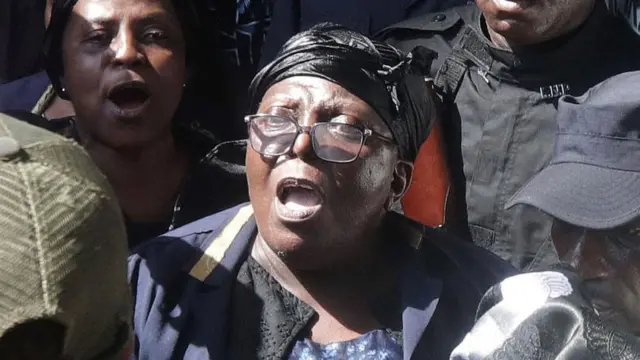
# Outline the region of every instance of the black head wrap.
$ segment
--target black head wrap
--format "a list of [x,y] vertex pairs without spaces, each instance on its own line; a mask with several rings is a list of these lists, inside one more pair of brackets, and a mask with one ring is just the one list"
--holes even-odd
[[[62,41],[64,32],[71,17],[74,8],[79,0],[54,0],[52,8],[50,23],[45,34],[43,49],[45,64],[45,69],[58,96],[68,100],[66,93],[62,91],[63,87],[61,80],[64,73],[62,57]],[[203,45],[208,41],[216,41],[203,37],[202,20],[200,14],[204,13],[198,6],[198,2],[191,0],[171,0],[178,19],[181,25],[186,45],[188,75],[203,70],[203,65],[214,56],[208,52],[210,47]]]
[[343,87],[366,102],[378,113],[388,126],[399,148],[401,157],[406,160],[415,161],[419,148],[428,136],[437,107],[436,100],[426,80],[432,60],[436,57],[434,52],[419,46],[407,55],[392,46],[371,40],[365,36],[338,25],[324,23],[293,36],[283,47],[275,60],[266,66],[254,79],[249,89],[250,111],[255,113],[263,96],[270,87],[285,79],[296,76],[316,76],[335,83]]

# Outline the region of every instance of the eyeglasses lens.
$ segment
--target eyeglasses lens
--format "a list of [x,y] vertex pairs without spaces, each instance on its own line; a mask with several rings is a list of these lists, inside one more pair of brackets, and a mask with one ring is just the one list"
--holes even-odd
[[[342,163],[354,161],[359,154],[364,140],[364,134],[362,130],[352,125],[337,123],[319,123],[312,128],[311,133],[313,149],[318,157],[326,161]],[[250,125],[249,138],[252,148],[256,151],[266,156],[280,156],[289,152],[298,135],[298,128],[292,120],[276,116],[260,116],[252,119]]]

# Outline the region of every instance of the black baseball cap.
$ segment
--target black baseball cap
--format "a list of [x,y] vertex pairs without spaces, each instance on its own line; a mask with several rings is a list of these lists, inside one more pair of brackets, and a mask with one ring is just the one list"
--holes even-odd
[[509,208],[517,204],[529,204],[561,220],[576,226],[592,229],[607,229],[624,225],[640,216],[640,71],[620,74],[600,83],[580,97],[564,96],[559,100],[557,117],[559,129],[556,142],[554,156],[549,164],[516,194],[505,206]]

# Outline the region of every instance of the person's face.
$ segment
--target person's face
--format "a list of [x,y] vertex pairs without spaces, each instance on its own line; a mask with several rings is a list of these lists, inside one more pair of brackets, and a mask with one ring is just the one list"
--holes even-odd
[[555,220],[552,230],[552,238],[557,251],[562,261],[575,267],[585,281],[586,290],[592,298],[594,305],[602,318],[612,321],[626,330],[636,334],[640,334],[640,229],[640,223],[611,230],[599,231],[580,228]]
[[[373,246],[374,240],[364,235],[368,232],[374,231],[392,203],[398,200],[406,190],[411,176],[411,165],[398,159],[398,151],[395,145],[374,137],[367,138],[357,158],[350,163],[332,163],[320,159],[314,154],[309,133],[299,134],[289,154],[276,157],[263,156],[249,146],[246,158],[249,193],[260,235],[273,250],[280,254],[291,267],[309,269],[320,269],[367,252]],[[323,122],[345,123],[366,127],[381,135],[391,138],[390,131],[383,121],[369,105],[340,86],[321,78],[300,76],[284,80],[271,87],[263,97],[258,113],[279,115],[293,119],[303,126],[310,126]]]
[[76,111],[78,128],[82,134],[114,148],[140,147],[157,139],[171,134],[171,121],[181,99],[185,75],[185,46],[181,27],[169,0],[78,0],[64,34],[62,45],[64,72],[63,82]]
[[483,13],[486,23],[490,30],[505,38],[512,45],[522,46],[536,44],[562,36],[580,25],[589,14],[596,0],[476,0],[477,5]]

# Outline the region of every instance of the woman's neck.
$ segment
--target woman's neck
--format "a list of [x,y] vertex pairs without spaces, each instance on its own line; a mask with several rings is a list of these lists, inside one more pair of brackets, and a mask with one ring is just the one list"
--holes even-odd
[[258,234],[252,249],[252,256],[259,263],[290,292],[295,293],[301,287],[305,289],[315,289],[322,293],[324,287],[333,292],[338,286],[358,292],[359,288],[368,287],[368,284],[376,282],[375,275],[380,275],[381,271],[377,271],[384,262],[381,249],[375,248],[353,252],[359,254],[357,259],[352,256],[341,262],[334,262],[325,266],[326,269],[311,270],[305,269],[301,270],[293,268],[270,247],[262,237]]
[[83,144],[97,165],[106,176],[114,190],[124,212],[132,221],[151,222],[164,220],[171,214],[177,194],[188,170],[189,163],[187,154],[175,146],[172,136],[166,136],[168,138],[151,143],[144,147],[133,149],[115,149],[97,141],[86,140]]
[[299,271],[288,267],[285,263],[267,244],[262,238],[258,235],[253,247],[251,256],[285,289],[310,306],[318,313],[318,320],[311,330],[311,339],[320,343],[327,343],[348,340],[381,326],[373,314],[371,303],[372,298],[386,289],[395,278],[397,274],[390,268],[380,252],[372,252],[371,256],[353,262],[352,266],[335,267],[330,271]]

